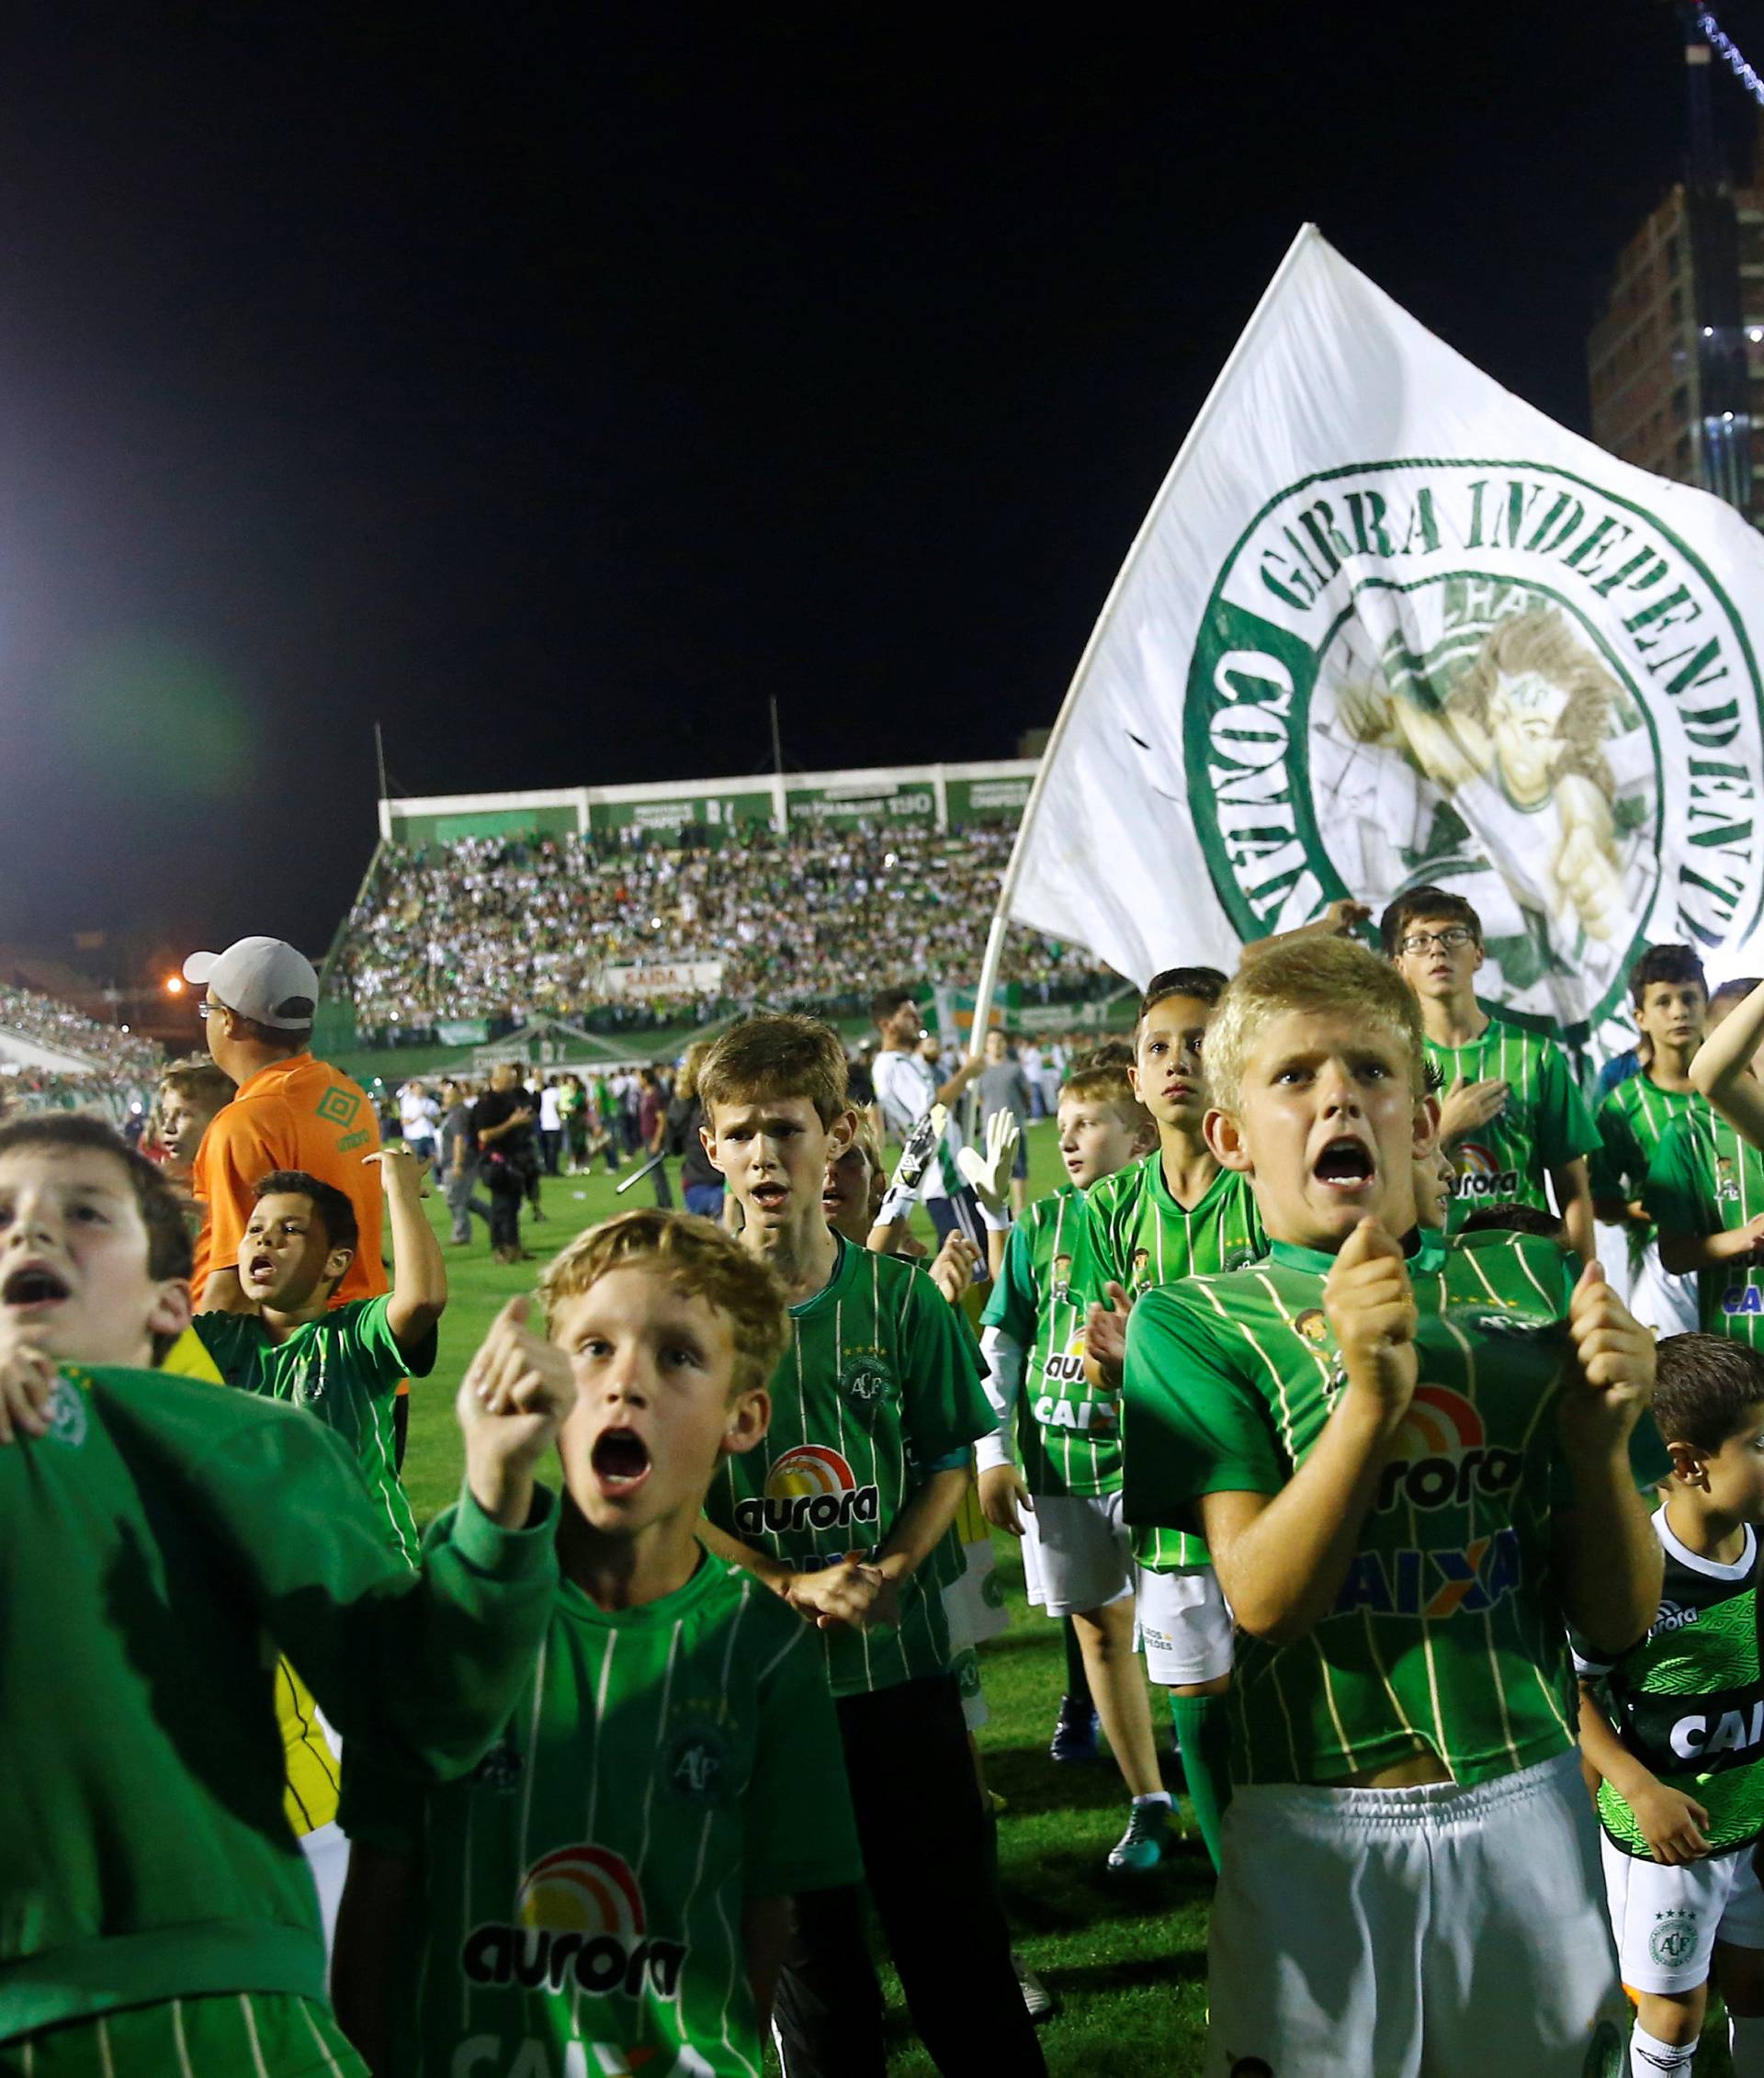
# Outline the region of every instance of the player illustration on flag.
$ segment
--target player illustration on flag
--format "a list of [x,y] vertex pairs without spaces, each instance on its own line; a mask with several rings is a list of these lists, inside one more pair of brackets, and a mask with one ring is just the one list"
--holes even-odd
[[1416,884],[1449,885],[1487,920],[1490,964],[1499,969],[1502,999],[1521,1004],[1547,973],[1589,972],[1601,992],[1624,958],[1634,918],[1647,913],[1657,885],[1658,774],[1638,703],[1591,640],[1555,603],[1523,585],[1458,577],[1408,592],[1363,589],[1323,667],[1312,712],[1312,771],[1336,802],[1332,850],[1374,908]]

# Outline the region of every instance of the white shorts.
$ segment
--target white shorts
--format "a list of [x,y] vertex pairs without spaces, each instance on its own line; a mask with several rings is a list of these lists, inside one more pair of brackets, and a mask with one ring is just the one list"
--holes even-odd
[[1084,1613],[1135,1595],[1137,1629],[1135,1650],[1144,1649],[1149,1678],[1160,1687],[1196,1685],[1227,1676],[1233,1664],[1233,1622],[1210,1566],[1158,1574],[1136,1566],[1131,1556],[1131,1533],[1123,1518],[1121,1494],[1094,1496],[1049,1496],[1035,1500],[1033,1514],[1025,1510],[1025,1575],[1028,1578],[1032,1552],[1035,1584],[1033,1597],[1055,1618]]
[[1234,1621],[1211,1566],[1198,1566],[1168,1572],[1138,1571],[1136,1592],[1137,1632],[1150,1681],[1161,1688],[1197,1686],[1228,1677],[1234,1661]]
[[989,1537],[962,1546],[966,1570],[944,1589],[944,1608],[953,1654],[1000,1634],[1009,1628],[1010,1615],[1004,1600],[1003,1584],[996,1571],[993,1547]]
[[322,1923],[327,1968],[334,1948],[337,1917],[349,1862],[349,1841],[334,1820],[300,1836],[300,1846],[306,1857],[317,1891]]
[[1675,1994],[1691,1991],[1708,1982],[1716,1939],[1741,1948],[1764,1949],[1764,1890],[1752,1868],[1751,1844],[1683,1867],[1669,1867],[1625,1853],[1600,1835],[1607,1901],[1623,1982],[1634,1992]]
[[1695,1276],[1676,1276],[1665,1271],[1659,1260],[1657,1244],[1650,1244],[1632,1286],[1627,1306],[1635,1319],[1662,1338],[1697,1330],[1700,1320]]
[[1375,1790],[1270,1785],[1238,1786],[1226,1816],[1209,1947],[1210,2024],[1207,2078],[1261,2072],[1322,2078],[1622,2078],[1628,2017],[1600,1893],[1597,1829],[1575,1751],[1487,1784]]

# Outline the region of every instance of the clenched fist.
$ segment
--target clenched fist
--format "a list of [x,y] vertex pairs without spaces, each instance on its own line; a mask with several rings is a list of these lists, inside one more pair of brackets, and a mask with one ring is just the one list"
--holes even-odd
[[1409,1406],[1418,1378],[1419,1356],[1415,1341],[1419,1316],[1401,1247],[1375,1217],[1369,1216],[1360,1222],[1342,1247],[1323,1288],[1324,1311],[1336,1339],[1350,1388],[1374,1397],[1393,1428]]

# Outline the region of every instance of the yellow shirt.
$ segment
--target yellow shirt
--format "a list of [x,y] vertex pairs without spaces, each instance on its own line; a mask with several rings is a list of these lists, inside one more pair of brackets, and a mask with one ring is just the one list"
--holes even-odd
[[[305,1835],[335,1820],[339,1798],[340,1764],[322,1730],[313,1698],[286,1658],[278,1658],[276,1667],[276,1703],[285,1747],[287,1778],[284,1808],[296,1834]],[[187,1329],[158,1368],[171,1373],[221,1384],[225,1383],[194,1328]]]

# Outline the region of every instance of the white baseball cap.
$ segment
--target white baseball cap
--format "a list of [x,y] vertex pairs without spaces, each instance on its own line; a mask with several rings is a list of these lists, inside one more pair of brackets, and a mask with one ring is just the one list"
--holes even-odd
[[241,939],[220,954],[198,951],[184,962],[183,977],[193,984],[209,986],[217,1000],[254,1022],[277,1030],[304,1030],[312,1024],[319,992],[317,974],[307,959],[288,943],[268,937],[255,936]]

